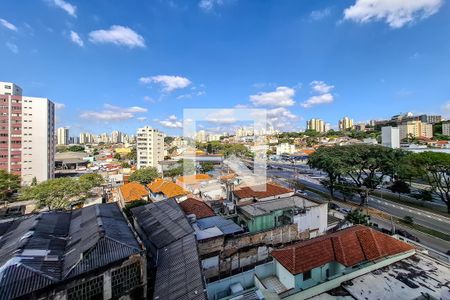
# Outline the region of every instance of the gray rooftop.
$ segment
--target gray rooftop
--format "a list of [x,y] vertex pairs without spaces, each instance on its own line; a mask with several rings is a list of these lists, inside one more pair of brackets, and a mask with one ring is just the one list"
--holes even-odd
[[204,289],[197,248],[196,240],[193,234],[188,234],[167,246],[159,251],[158,263],[155,284],[154,299],[164,300],[187,299],[196,299],[200,300],[205,299]]
[[214,216],[210,217],[204,218],[197,220],[197,225],[201,231],[209,228],[216,227],[220,229],[225,235],[231,234],[238,233],[243,231],[243,229],[231,220],[229,219],[225,219],[224,217],[220,216]]
[[25,295],[61,281],[122,260],[142,251],[120,210],[115,203],[91,206],[70,212],[45,212],[22,219],[11,222],[8,228],[0,238],[0,299],[10,299]]
[[131,209],[133,216],[141,228],[145,232],[147,240],[157,248],[162,248],[188,234],[193,232],[193,229],[186,218],[184,213],[180,207],[174,199],[169,199],[137,207]]
[[204,291],[204,287],[194,231],[181,208],[174,199],[168,199],[142,206],[136,207],[131,210],[136,222],[139,226],[143,239],[149,243],[149,248],[157,248],[152,249],[156,266],[156,274],[154,295],[154,299],[162,300],[189,299],[206,299]]
[[309,207],[313,207],[318,205],[317,203],[298,196],[287,197],[278,199],[263,201],[243,206],[238,207],[239,212],[252,217],[260,216],[270,214],[275,211],[280,210],[295,208],[299,208],[300,209]]

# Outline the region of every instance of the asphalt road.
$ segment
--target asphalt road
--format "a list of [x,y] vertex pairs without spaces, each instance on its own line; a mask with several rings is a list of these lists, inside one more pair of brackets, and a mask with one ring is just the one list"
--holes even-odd
[[[399,218],[402,218],[406,216],[411,216],[415,223],[450,235],[450,219],[438,214],[436,214],[426,211],[421,210],[379,198],[371,196],[369,196],[368,206],[374,208]],[[301,183],[313,189],[327,193],[329,192],[326,188],[319,184],[314,183],[310,181],[296,178],[296,173],[292,171],[273,169],[267,172],[268,176],[285,178],[286,179],[296,179]],[[351,201],[354,203],[359,204],[360,200],[356,197]],[[339,192],[335,195],[339,197]]]

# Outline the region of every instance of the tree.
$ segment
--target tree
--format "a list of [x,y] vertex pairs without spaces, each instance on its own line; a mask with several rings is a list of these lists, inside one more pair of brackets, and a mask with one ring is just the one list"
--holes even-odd
[[207,146],[207,150],[206,150],[208,154],[212,154],[213,152],[213,147],[211,143],[208,143]]
[[50,210],[67,209],[71,201],[73,201],[80,193],[80,186],[75,179],[66,177],[62,178],[52,179],[42,182],[37,185],[23,188],[19,197],[20,200],[36,200],[39,208],[47,207]]
[[88,191],[95,187],[97,187],[101,186],[104,182],[104,178],[99,174],[91,173],[93,174],[85,174],[79,177],[78,181],[80,185],[81,190],[84,191]]
[[391,185],[389,189],[394,193],[398,193],[398,194],[402,193],[404,194],[408,194],[411,192],[410,187],[407,183],[401,180],[395,180],[393,184]]
[[32,186],[36,186],[37,184],[37,179],[38,178],[34,177],[33,176],[32,181],[30,185]]
[[204,173],[206,173],[212,171],[214,168],[214,163],[210,162],[201,162],[200,164],[201,168],[201,172]]
[[363,213],[362,209],[356,209],[349,212],[346,217],[346,220],[356,225],[357,224],[369,225],[370,223],[370,216],[366,214]]
[[119,160],[121,160],[121,157],[120,153],[115,153],[114,155],[114,159]]
[[52,179],[42,182],[34,186],[26,187],[22,189],[19,198],[21,200],[36,200],[39,208],[47,207],[50,210],[67,209],[72,202],[88,197],[92,188],[99,186],[105,181],[100,174],[86,174],[77,179],[68,177]]
[[85,147],[80,145],[73,145],[68,147],[67,146],[66,151],[73,152],[83,152],[85,149]]
[[404,216],[402,220],[402,222],[404,222],[406,224],[411,225],[415,222],[414,221],[413,217],[406,215],[408,216]]
[[132,148],[130,152],[130,153],[127,154],[127,159],[134,161],[138,160],[137,159],[137,152],[136,148]]
[[121,168],[130,168],[131,167],[129,163],[127,162],[122,162],[121,166],[123,167]]
[[[310,156],[309,161],[310,166],[321,170],[327,173],[328,177],[328,187],[332,192],[336,188],[336,184],[341,183],[346,188],[353,188],[354,191],[359,194],[361,201],[361,205],[365,204],[368,193],[380,186],[386,176],[394,176],[397,171],[399,162],[405,154],[404,151],[392,149],[376,145],[355,144],[355,145],[336,146],[325,148],[319,148],[315,153]],[[351,182],[344,184],[344,180]]]
[[311,155],[309,157],[308,163],[310,167],[326,172],[329,179],[322,183],[329,189],[331,197],[334,197],[335,186],[338,180],[339,176],[341,176],[343,172],[343,167],[341,159],[333,154],[335,147],[320,147]]
[[145,185],[151,182],[157,178],[159,177],[159,175],[157,169],[153,167],[145,167],[147,168],[142,168],[137,170],[133,173],[131,175],[129,179],[129,181],[139,182],[140,183]]
[[5,200],[16,190],[20,188],[20,176],[10,173],[9,173],[5,170],[0,170],[0,199],[4,201]]
[[450,213],[450,154],[437,152],[427,152],[416,153],[411,156],[411,164],[417,168],[419,174],[427,181],[431,188],[431,192],[438,196],[447,206],[448,213]]

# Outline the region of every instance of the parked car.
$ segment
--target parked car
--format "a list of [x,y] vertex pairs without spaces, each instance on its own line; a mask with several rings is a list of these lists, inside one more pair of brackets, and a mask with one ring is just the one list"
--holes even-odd
[[295,192],[297,195],[306,196],[308,195],[306,192],[300,189],[298,190],[295,191]]
[[341,207],[340,206],[336,204],[331,202],[330,204],[329,202],[329,208],[332,209],[337,210]]
[[351,209],[347,208],[339,208],[335,210],[338,210],[336,211],[343,213],[343,214],[347,214],[351,212]]
[[395,232],[397,234],[413,241],[420,243],[420,240],[415,236],[405,230],[401,229],[396,229]]

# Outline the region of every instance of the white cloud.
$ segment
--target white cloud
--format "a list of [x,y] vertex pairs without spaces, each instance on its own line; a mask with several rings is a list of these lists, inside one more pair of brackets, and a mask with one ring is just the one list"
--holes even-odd
[[16,31],[18,31],[17,27],[13,24],[4,19],[0,18],[0,25],[1,25],[6,28],[10,30],[18,32]]
[[450,101],[449,101],[442,106],[442,110],[444,111],[444,115],[446,118],[450,118]]
[[303,106],[305,108],[309,108],[315,105],[322,104],[328,104],[333,102],[334,101],[334,97],[331,93],[328,93],[324,94],[313,96],[308,99],[303,103],[300,105]]
[[191,83],[192,82],[188,79],[184,77],[179,76],[161,75],[157,75],[159,76],[147,77],[142,77],[138,80],[144,84],[155,83],[159,84],[163,86],[163,91],[168,92],[174,91],[174,90],[188,87]]
[[99,111],[90,111],[84,112],[79,116],[84,119],[88,119],[100,121],[121,121],[131,119],[135,117],[135,113],[142,113],[147,112],[147,108],[137,107],[139,106],[126,107],[124,108],[108,104],[105,104],[103,110]]
[[130,48],[140,47],[145,48],[145,41],[143,37],[131,29],[130,28],[118,25],[113,25],[107,30],[96,30],[89,33],[89,40],[94,43],[113,43],[111,44],[126,46]]
[[76,17],[76,13],[77,7],[63,0],[54,0],[49,2],[53,3],[56,6],[64,10],[65,12],[74,17]]
[[12,53],[17,54],[18,54],[19,50],[18,46],[15,44],[8,42],[5,43],[6,45]]
[[143,122],[147,120],[147,118],[145,117],[139,117],[135,119],[139,120],[137,121]]
[[332,11],[328,8],[324,8],[326,9],[312,11],[310,14],[310,16],[311,20],[316,21],[322,20],[323,19],[329,16],[330,16],[331,12]]
[[175,115],[171,115],[165,120],[163,120],[159,121],[159,125],[160,123],[163,127],[170,128],[182,128],[183,126],[182,122],[180,120],[179,121]]
[[214,10],[214,8],[218,6],[222,6],[224,4],[224,0],[200,0],[199,5],[200,8],[205,11],[210,11]]
[[385,21],[391,28],[399,28],[418,19],[425,19],[438,12],[443,3],[443,0],[356,0],[355,4],[344,10],[344,19],[361,23],[365,23],[373,21]]
[[293,98],[295,94],[295,90],[288,87],[281,86],[276,88],[276,90],[272,92],[262,92],[255,95],[250,95],[250,101],[256,106],[291,106],[295,104]]
[[84,46],[84,42],[83,41],[77,32],[71,31],[70,30],[70,35],[71,41],[78,45],[78,46],[82,47]]
[[310,83],[310,85],[313,91],[314,91],[321,94],[329,93],[334,87],[333,85],[329,85],[327,84],[323,81],[319,81],[315,80]]
[[236,116],[236,110],[234,109],[221,109],[211,113],[205,118],[208,122],[216,124],[230,124],[234,123],[238,121],[238,119]]
[[55,102],[54,105],[55,103],[55,108],[56,110],[60,110],[65,108],[65,104],[61,103],[59,103]]

